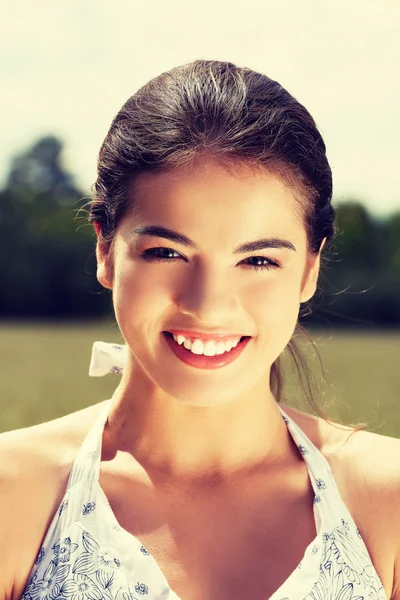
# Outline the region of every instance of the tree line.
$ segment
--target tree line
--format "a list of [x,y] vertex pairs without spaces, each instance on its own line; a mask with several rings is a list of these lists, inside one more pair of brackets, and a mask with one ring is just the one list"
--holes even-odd
[[[72,176],[62,164],[62,142],[52,135],[40,139],[29,148],[12,159],[6,182],[0,193],[0,266],[1,272],[0,319],[95,319],[113,314],[110,292],[98,284],[96,277],[95,236],[92,226],[88,224],[83,209],[85,198]],[[302,307],[301,320],[307,324],[323,327],[328,324],[347,327],[396,327],[400,325],[400,208],[385,219],[373,218],[359,200],[350,198],[339,204],[335,203],[338,236],[322,265],[319,290],[307,307]]]

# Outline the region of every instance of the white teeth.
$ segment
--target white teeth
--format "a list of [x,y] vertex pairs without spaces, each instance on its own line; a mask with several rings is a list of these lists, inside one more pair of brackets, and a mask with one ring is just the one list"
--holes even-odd
[[222,354],[226,351],[225,347],[225,343],[221,341],[216,344],[216,353],[218,354]]
[[204,342],[200,339],[196,339],[192,342],[184,337],[183,335],[178,335],[172,334],[176,342],[195,354],[199,355],[203,354],[206,356],[210,356],[219,355],[229,351],[233,348],[236,347],[240,340],[240,337],[236,340],[230,340],[226,342],[220,341],[208,340]]
[[191,348],[192,353],[196,354],[198,355],[203,354],[204,349],[204,345],[203,341],[197,339],[192,343]]
[[185,338],[183,344],[186,349],[191,350],[192,346],[192,342],[190,340],[186,339]]
[[[204,347],[204,352],[203,352],[205,356],[214,356],[218,354],[218,348],[217,344],[213,341],[209,340],[205,342]],[[226,350],[224,349],[223,349],[221,353],[222,353]]]

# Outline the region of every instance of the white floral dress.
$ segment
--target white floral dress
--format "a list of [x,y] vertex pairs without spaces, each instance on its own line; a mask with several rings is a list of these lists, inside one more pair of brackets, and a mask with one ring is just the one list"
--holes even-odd
[[[110,403],[107,401],[104,411],[92,427],[78,452],[71,471],[65,495],[44,538],[21,600],[181,600],[170,588],[164,575],[154,558],[138,539],[120,527],[99,482],[102,435]],[[302,560],[288,578],[268,600],[387,600],[382,584],[355,523],[341,498],[328,463],[325,458],[300,429],[280,408],[284,421],[307,466],[314,493],[314,513],[317,535],[305,550]],[[126,356],[124,346],[101,343],[94,344],[90,374],[95,375],[121,371]],[[96,371],[100,352],[101,372]]]

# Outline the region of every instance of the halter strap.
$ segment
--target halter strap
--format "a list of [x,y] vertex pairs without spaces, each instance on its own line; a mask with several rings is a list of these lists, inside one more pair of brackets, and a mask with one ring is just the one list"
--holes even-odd
[[84,481],[89,484],[98,481],[100,472],[102,441],[102,436],[107,419],[111,401],[107,400],[103,409],[96,419],[83,442],[76,456],[68,481],[67,490],[71,488],[78,483]]

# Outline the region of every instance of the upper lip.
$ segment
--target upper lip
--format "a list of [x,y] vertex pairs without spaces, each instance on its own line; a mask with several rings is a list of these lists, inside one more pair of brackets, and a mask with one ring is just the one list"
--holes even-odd
[[231,333],[224,333],[216,332],[212,333],[208,332],[206,333],[192,330],[180,329],[167,330],[167,331],[176,335],[182,335],[188,338],[193,338],[203,340],[214,340],[235,339],[243,337],[248,337],[243,334]]

